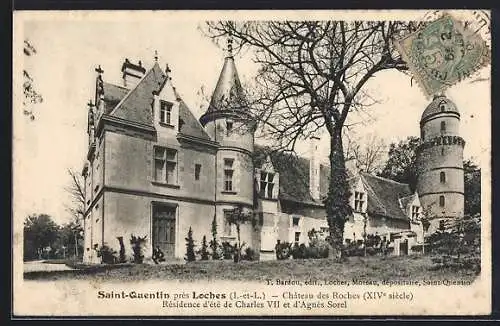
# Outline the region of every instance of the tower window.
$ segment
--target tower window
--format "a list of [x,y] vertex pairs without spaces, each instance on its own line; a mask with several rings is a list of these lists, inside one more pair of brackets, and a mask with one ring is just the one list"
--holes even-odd
[[445,205],[445,198],[442,194],[439,198],[439,205],[440,207],[444,207]]
[[201,165],[202,164],[195,164],[195,180],[199,180],[200,179]]
[[441,130],[442,132],[446,131],[446,122],[445,121],[441,121]]
[[440,172],[440,181],[441,183],[445,183],[446,181],[446,177],[445,172]]
[[229,136],[230,133],[233,129],[233,121],[229,120],[226,120],[226,127],[227,135]]
[[441,155],[445,156],[443,155],[445,155],[445,150],[443,146],[441,149]]
[[444,112],[445,110],[445,105],[443,104],[441,104],[440,107],[441,112]]
[[233,169],[234,159],[224,159],[224,191],[233,191],[233,177],[234,171]]

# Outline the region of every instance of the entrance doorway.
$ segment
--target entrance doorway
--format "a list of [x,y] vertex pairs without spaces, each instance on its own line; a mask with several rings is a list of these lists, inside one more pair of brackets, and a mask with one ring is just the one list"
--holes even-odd
[[153,248],[159,247],[163,252],[166,258],[173,258],[175,254],[175,230],[176,230],[175,226],[176,206],[157,204],[153,204]]
[[408,255],[408,239],[404,239],[406,240],[400,242],[400,255]]

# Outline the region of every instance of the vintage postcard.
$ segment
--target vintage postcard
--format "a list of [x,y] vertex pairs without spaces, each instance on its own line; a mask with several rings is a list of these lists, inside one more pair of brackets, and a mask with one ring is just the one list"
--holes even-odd
[[187,316],[488,315],[491,311],[491,135],[490,11],[479,10],[346,10],[324,11],[14,11],[13,66],[13,317],[87,316]]

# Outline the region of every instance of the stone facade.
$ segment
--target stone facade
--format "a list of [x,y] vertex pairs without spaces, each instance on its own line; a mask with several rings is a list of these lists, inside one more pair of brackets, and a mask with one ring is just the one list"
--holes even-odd
[[[191,226],[196,245],[200,246],[203,236],[210,240],[212,221],[216,219],[218,240],[234,243],[237,239],[236,226],[228,223],[227,216],[238,207],[249,213],[253,221],[242,224],[240,232],[241,241],[256,251],[262,259],[275,259],[274,248],[277,241],[308,244],[308,231],[314,229],[328,235],[328,225],[322,200],[328,189],[329,167],[321,163],[317,149],[317,139],[313,140],[309,158],[295,157],[270,151],[254,143],[254,125],[246,119],[243,94],[233,57],[227,56],[209,106],[198,121],[183,101],[168,76],[170,69],[162,70],[157,62],[150,70],[126,60],[122,66],[123,86],[103,82],[103,69],[97,68],[95,103],[89,103],[88,135],[89,145],[86,163],[82,172],[85,178],[86,213],[84,221],[85,239],[84,262],[99,263],[98,251],[104,244],[119,252],[118,237],[123,237],[127,256],[131,256],[132,251],[129,241],[131,235],[147,237],[144,253],[149,260],[154,247],[160,247],[168,259],[182,259],[185,254],[185,238]],[[463,173],[456,161],[461,159],[463,143],[457,136],[456,113],[438,117],[447,121],[449,129],[444,133],[436,133],[435,129],[441,120],[426,118],[422,120],[423,143],[419,155],[423,168],[418,193],[412,193],[408,185],[354,171],[349,179],[352,195],[350,200],[355,213],[346,219],[344,242],[358,242],[365,234],[377,234],[393,242],[395,254],[407,253],[412,245],[423,241],[420,219],[421,205],[435,199],[436,193],[444,192],[450,212],[458,215],[463,207],[463,183],[454,183]],[[448,175],[446,186],[434,180],[443,169]]]

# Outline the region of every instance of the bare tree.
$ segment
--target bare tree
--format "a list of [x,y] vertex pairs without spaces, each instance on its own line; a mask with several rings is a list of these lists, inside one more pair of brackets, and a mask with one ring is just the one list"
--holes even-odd
[[347,145],[345,150],[345,154],[346,159],[351,159],[355,160],[358,168],[361,171],[375,174],[380,172],[384,165],[384,158],[386,155],[386,146],[383,140],[373,134],[371,134],[362,139],[354,139],[348,136],[347,137]]
[[81,237],[82,229],[82,221],[85,214],[85,184],[81,174],[71,169],[67,169],[68,173],[70,177],[70,185],[64,189],[70,194],[72,200],[71,204],[66,206],[66,209],[71,213],[75,220],[68,224],[68,226],[73,234],[75,245],[74,244],[76,257],[78,257],[78,241]]
[[256,91],[255,98],[250,101],[253,118],[259,121],[259,131],[266,136],[277,140],[279,147],[293,150],[297,141],[313,136],[325,128],[330,136],[330,151],[329,158],[331,167],[329,192],[325,204],[333,256],[341,257],[345,218],[353,213],[348,201],[350,195],[346,179],[345,162],[342,141],[342,131],[349,113],[366,107],[373,98],[365,90],[367,81],[380,71],[390,69],[407,70],[406,65],[394,49],[392,39],[406,25],[400,22],[320,21],[250,21],[243,22],[219,21],[206,23],[206,34],[217,41],[222,36],[231,36],[235,43],[234,47],[236,51],[248,48],[254,53],[256,62],[260,68],[255,80]]
[[85,212],[85,187],[84,180],[81,175],[81,174],[71,169],[68,169],[68,174],[70,177],[70,185],[64,189],[70,194],[72,200],[72,204],[67,206],[67,209],[75,218],[78,222],[84,216]]

